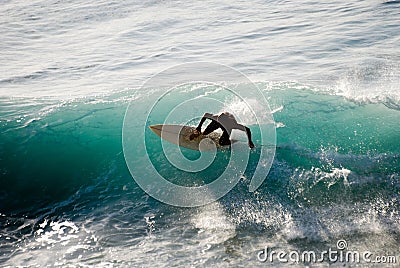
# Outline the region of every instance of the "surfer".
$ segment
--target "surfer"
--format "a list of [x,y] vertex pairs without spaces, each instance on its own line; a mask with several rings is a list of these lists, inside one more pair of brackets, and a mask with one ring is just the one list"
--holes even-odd
[[[202,118],[194,133],[190,137],[191,140],[200,135],[200,134],[207,135],[221,127],[223,133],[219,140],[219,145],[230,145],[231,143],[230,139],[230,135],[233,129],[238,129],[246,132],[248,140],[248,144],[250,148],[254,148],[254,144],[251,138],[251,132],[249,128],[238,123],[233,115],[227,112],[220,113],[222,114],[214,115],[209,113],[205,113]],[[213,121],[208,125],[202,134],[201,129],[202,125],[207,118]]]

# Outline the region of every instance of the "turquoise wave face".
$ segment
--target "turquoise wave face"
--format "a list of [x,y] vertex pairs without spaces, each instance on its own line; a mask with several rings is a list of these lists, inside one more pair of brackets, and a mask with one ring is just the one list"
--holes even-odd
[[391,203],[398,198],[400,163],[400,147],[398,125],[400,123],[399,110],[389,109],[385,104],[357,104],[339,96],[315,94],[307,91],[297,91],[287,90],[283,91],[269,92],[272,99],[283,105],[283,110],[274,114],[276,122],[282,122],[283,127],[277,129],[278,146],[276,158],[279,164],[274,167],[283,166],[282,174],[277,176],[282,180],[273,182],[279,190],[283,188],[282,194],[301,206],[305,205],[322,206],[337,204],[361,202],[369,202],[381,198]]
[[[385,173],[398,172],[399,136],[398,125],[400,121],[399,111],[388,108],[382,104],[369,104],[359,105],[336,96],[312,94],[308,92],[283,91],[271,94],[274,99],[280,99],[284,107],[282,111],[275,114],[276,121],[284,123],[284,127],[278,129],[278,141],[281,146],[281,156],[285,155],[285,151],[290,152],[285,156],[289,157],[287,162],[295,166],[310,168],[310,166],[331,168],[336,166],[350,169],[358,173]],[[293,150],[304,155],[303,157],[290,159],[290,154]],[[371,163],[366,166],[367,162]]]
[[[302,198],[314,200],[319,205],[318,196],[329,196],[333,201],[349,190],[357,194],[347,197],[357,199],[364,195],[359,189],[359,185],[367,185],[368,196],[377,191],[375,195],[379,195],[379,189],[396,194],[398,176],[400,169],[399,157],[400,151],[400,143],[398,127],[400,123],[399,111],[387,108],[384,104],[356,104],[341,97],[324,94],[318,94],[305,90],[285,89],[265,92],[274,108],[278,108],[274,115],[277,126],[277,145],[276,158],[272,173],[277,178],[276,182],[264,183],[264,189],[270,189],[275,184],[280,192],[281,182],[293,183],[291,191],[298,192],[303,188]],[[23,118],[3,120],[1,124],[1,182],[2,186],[1,211],[29,210],[30,206],[38,207],[65,199],[84,186],[90,185],[109,171],[110,163],[122,161],[121,132],[124,113],[127,106],[126,96],[120,94],[103,101],[86,100],[66,103],[50,111],[39,113],[34,111]],[[179,184],[195,184],[208,183],[221,173],[227,161],[226,155],[219,153],[218,158],[206,175],[193,174],[189,176],[176,169],[163,165],[163,161],[156,163],[157,169]],[[148,134],[149,153],[157,156],[161,148],[160,141],[154,134]],[[250,177],[258,160],[258,150],[253,150],[246,173]],[[199,157],[198,152],[183,149],[184,156],[194,159]],[[117,172],[122,178],[130,177],[122,162]],[[257,128],[249,124],[255,134],[255,143],[257,143]],[[158,114],[149,119],[149,124],[156,122]],[[227,101],[226,106],[236,105],[230,101]],[[337,192],[330,187],[337,184]],[[285,169],[276,174],[283,164]],[[181,123],[197,124],[195,122],[176,122]],[[332,177],[325,181],[324,176]],[[290,196],[297,196],[294,192]]]
[[[119,93],[100,100],[80,100],[54,105],[31,106],[15,102],[12,107],[22,106],[23,114],[5,113],[1,122],[0,157],[1,184],[0,207],[0,240],[5,253],[0,261],[19,261],[10,258],[15,247],[40,248],[44,245],[60,245],[66,241],[87,246],[79,253],[88,260],[107,249],[127,244],[138,245],[154,232],[161,241],[173,241],[186,249],[188,236],[197,243],[210,243],[221,246],[232,259],[249,245],[262,249],[268,241],[285,247],[326,249],[339,239],[344,239],[360,248],[359,241],[368,245],[379,245],[379,241],[385,241],[386,249],[394,253],[398,248],[393,230],[400,230],[399,202],[400,182],[400,142],[398,128],[400,121],[399,111],[382,104],[357,104],[342,97],[285,87],[263,90],[274,111],[277,137],[276,155],[270,171],[261,187],[254,194],[248,191],[249,180],[259,160],[259,147],[252,151],[244,176],[232,191],[216,202],[204,208],[182,209],[168,206],[149,197],[133,180],[127,168],[122,151],[122,123],[132,92]],[[177,184],[191,186],[209,183],[224,169],[229,158],[223,151],[217,153],[217,159],[210,168],[201,173],[186,174],[169,166],[160,153],[160,139],[150,131],[147,139],[148,151],[158,171]],[[198,152],[182,149],[183,154],[191,160],[200,156]],[[156,239],[150,242],[151,248],[164,248],[164,244]],[[134,92],[133,99],[144,98],[149,92]],[[215,239],[210,242],[196,228],[203,230]],[[257,145],[257,128],[250,124]],[[225,106],[235,108],[235,102],[226,101]],[[138,257],[148,256],[130,249]],[[155,123],[155,116],[148,124]],[[194,124],[198,122],[175,122]],[[237,248],[238,243],[246,246]]]
[[51,112],[46,112],[42,115],[36,113],[25,118],[9,121],[3,121],[1,125],[1,166],[2,174],[1,178],[2,190],[0,206],[2,211],[29,211],[31,207],[39,208],[58,201],[64,200],[81,188],[93,184],[95,180],[107,174],[111,163],[116,160],[118,155],[121,151],[121,127],[125,104],[117,103],[94,104],[90,102],[63,104]]

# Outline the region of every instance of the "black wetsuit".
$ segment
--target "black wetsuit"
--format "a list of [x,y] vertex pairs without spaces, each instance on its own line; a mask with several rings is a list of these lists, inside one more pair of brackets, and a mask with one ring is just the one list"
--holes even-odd
[[203,133],[205,135],[207,135],[216,130],[219,128],[221,128],[223,132],[223,133],[219,140],[219,144],[224,146],[225,145],[231,145],[230,136],[223,126],[218,122],[212,119],[209,120],[212,120],[210,124],[208,125]]
[[205,113],[196,129],[201,133],[201,129],[202,125],[206,119],[213,120],[206,128],[203,134],[207,135],[219,128],[223,131],[223,133],[219,140],[219,144],[224,146],[225,145],[231,145],[230,136],[232,129],[238,129],[246,132],[248,139],[250,148],[253,148],[255,146],[251,140],[251,132],[249,128],[237,123],[236,119],[229,113],[226,112],[219,115],[214,115],[207,113]]

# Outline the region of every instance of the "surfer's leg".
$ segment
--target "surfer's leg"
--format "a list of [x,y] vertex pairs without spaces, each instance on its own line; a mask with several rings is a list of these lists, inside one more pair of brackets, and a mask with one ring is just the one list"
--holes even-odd
[[231,143],[229,135],[225,130],[219,140],[219,144],[223,146],[226,145],[231,145]]
[[219,128],[220,128],[220,124],[218,122],[214,121],[212,121],[206,128],[204,132],[202,133],[205,135],[207,135],[216,130]]

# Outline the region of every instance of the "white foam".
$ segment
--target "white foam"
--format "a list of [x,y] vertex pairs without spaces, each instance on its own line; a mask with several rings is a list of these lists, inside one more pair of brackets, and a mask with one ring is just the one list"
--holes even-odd
[[273,123],[272,116],[273,111],[269,114],[264,113],[265,109],[259,101],[255,99],[244,99],[234,98],[227,102],[224,106],[219,112],[228,112],[234,115],[240,123],[247,125],[262,124],[269,124]]
[[219,203],[215,202],[200,209],[199,213],[193,215],[192,223],[199,231],[199,235],[203,238],[200,240],[200,244],[203,245],[203,248],[209,248],[213,244],[220,244],[236,235],[235,229],[235,225],[229,221]]

